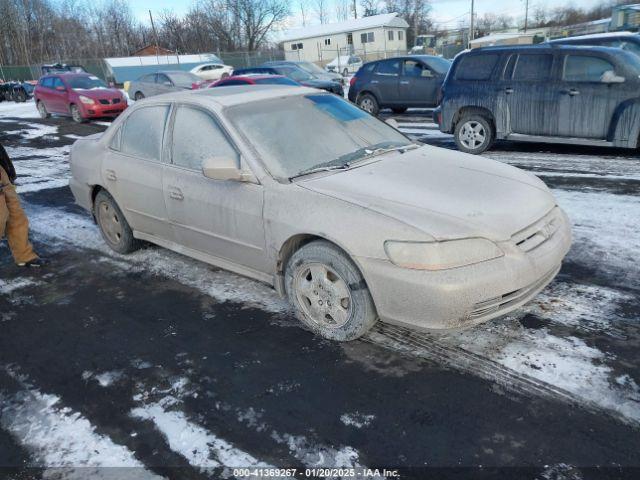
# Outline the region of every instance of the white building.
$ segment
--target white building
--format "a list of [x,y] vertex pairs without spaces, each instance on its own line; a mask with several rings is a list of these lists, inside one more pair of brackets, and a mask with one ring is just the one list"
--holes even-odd
[[351,54],[383,57],[386,53],[403,52],[407,50],[406,31],[409,26],[405,20],[399,17],[397,13],[390,13],[361,18],[337,23],[310,26],[285,32],[282,39],[286,59],[316,62],[326,64],[338,56]]

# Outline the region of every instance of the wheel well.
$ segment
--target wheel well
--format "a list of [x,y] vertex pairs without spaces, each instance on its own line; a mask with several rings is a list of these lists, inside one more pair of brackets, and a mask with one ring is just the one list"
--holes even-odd
[[482,116],[488,120],[491,124],[495,133],[496,126],[494,117],[490,110],[486,108],[482,107],[464,107],[460,109],[456,113],[453,119],[453,129],[455,130],[457,124],[464,115],[469,114],[476,114]]
[[366,90],[359,92],[357,97],[356,100],[356,104],[359,98],[360,99],[363,95],[368,94],[372,96],[376,101],[376,102],[380,103],[377,97],[373,92]]

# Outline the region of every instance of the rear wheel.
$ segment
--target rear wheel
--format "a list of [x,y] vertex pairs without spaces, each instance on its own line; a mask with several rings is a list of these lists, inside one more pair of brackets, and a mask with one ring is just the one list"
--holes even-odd
[[221,79],[224,79],[229,77],[229,73],[226,72],[222,74]]
[[19,103],[23,103],[26,102],[27,98],[27,96],[25,92],[21,90],[17,92],[15,96],[15,102]]
[[476,114],[464,114],[460,120],[456,125],[454,133],[454,139],[460,151],[472,154],[479,154],[489,149],[493,142],[495,137],[494,129],[490,121],[482,115]]
[[70,108],[70,112],[73,120],[77,123],[84,123],[86,120],[83,118],[77,105],[71,105]]
[[38,101],[37,106],[38,111],[42,119],[46,119],[50,117],[50,113],[47,111],[46,107],[42,101]]
[[141,242],[134,238],[132,230],[117,204],[113,198],[108,192],[101,190],[97,195],[94,204],[94,214],[104,240],[114,251],[123,254],[130,253],[140,248]]
[[339,249],[329,242],[318,240],[303,246],[288,261],[285,274],[286,289],[289,300],[293,306],[299,319],[314,332],[328,339],[340,341],[349,341],[359,338],[372,328],[378,318],[372,297],[360,272],[350,259]]
[[349,73],[348,69],[346,68],[345,68],[342,73],[343,77],[347,77]]
[[135,93],[134,98],[137,101],[141,100],[145,98],[145,96],[141,91],[140,93],[139,91]]
[[377,116],[379,112],[379,105],[375,97],[368,93],[364,93],[358,98],[357,103],[360,108],[368,113],[372,115]]

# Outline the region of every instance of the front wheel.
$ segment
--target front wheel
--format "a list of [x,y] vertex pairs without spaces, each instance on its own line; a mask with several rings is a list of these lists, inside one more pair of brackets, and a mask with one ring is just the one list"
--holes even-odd
[[346,68],[345,68],[342,73],[343,77],[347,77],[349,73],[348,69]]
[[79,124],[84,122],[87,121],[83,118],[77,105],[71,105],[70,110],[73,121]]
[[459,150],[466,153],[475,154],[479,154],[489,149],[493,142],[495,137],[494,129],[492,125],[486,118],[481,115],[475,114],[465,114],[456,125],[454,133],[454,139]]
[[328,339],[340,341],[349,341],[359,338],[371,329],[378,319],[373,300],[360,271],[342,251],[330,243],[319,239],[304,246],[292,255],[286,266],[285,279],[287,295],[299,319],[314,332]]
[[140,248],[140,241],[134,238],[132,230],[117,204],[113,198],[108,192],[101,190],[97,195],[94,202],[94,215],[100,229],[103,238],[110,248],[119,253],[124,254],[130,253]]
[[134,96],[134,100],[137,101],[141,100],[145,98],[145,95],[141,92],[136,92]]
[[379,112],[379,105],[375,97],[368,93],[363,94],[357,99],[357,103],[360,108],[370,114],[376,117]]

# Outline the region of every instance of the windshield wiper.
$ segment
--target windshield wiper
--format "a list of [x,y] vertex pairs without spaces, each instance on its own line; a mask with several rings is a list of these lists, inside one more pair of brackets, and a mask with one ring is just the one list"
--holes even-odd
[[340,170],[347,169],[349,166],[348,162],[343,164],[331,165],[320,166],[311,168],[303,171],[289,178],[290,181],[297,178],[319,172],[336,170]]

